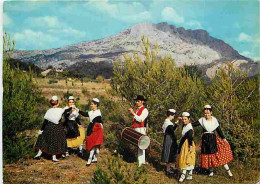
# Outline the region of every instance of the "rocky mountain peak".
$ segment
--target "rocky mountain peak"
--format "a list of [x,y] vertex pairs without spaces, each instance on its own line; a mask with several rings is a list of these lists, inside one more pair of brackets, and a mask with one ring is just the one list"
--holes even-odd
[[102,66],[110,66],[110,69],[116,57],[120,59],[126,54],[130,54],[134,51],[141,52],[140,44],[142,36],[148,37],[151,43],[152,44],[159,44],[159,51],[160,55],[170,54],[174,58],[176,65],[180,66],[186,64],[205,65],[212,67],[211,63],[224,63],[228,61],[239,60],[243,60],[248,61],[248,65],[253,62],[249,59],[241,55],[229,45],[222,40],[214,38],[206,31],[201,29],[195,30],[188,29],[188,31],[182,27],[177,28],[173,25],[169,25],[167,22],[163,22],[156,24],[146,22],[137,24],[112,36],[103,39],[84,42],[67,46],[57,49],[52,49],[40,51],[14,51],[14,59],[19,59],[25,62],[32,62],[43,68],[45,68],[50,65],[58,68],[67,69],[75,69],[85,73],[90,63],[103,63]]

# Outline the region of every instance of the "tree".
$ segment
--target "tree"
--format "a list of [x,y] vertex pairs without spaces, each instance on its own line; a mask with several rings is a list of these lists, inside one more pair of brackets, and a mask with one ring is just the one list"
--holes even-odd
[[33,140],[27,138],[24,131],[32,128],[39,124],[41,118],[37,114],[38,107],[43,101],[42,97],[40,96],[41,92],[33,82],[32,78],[33,74],[31,70],[29,74],[23,72],[18,68],[11,68],[7,60],[9,60],[15,45],[14,41],[11,41],[9,36],[5,31],[4,40],[4,45],[3,76],[3,85],[4,89],[3,98],[3,156],[4,162],[9,162],[16,161],[20,158],[27,156],[32,153],[33,147]]
[[179,116],[183,111],[187,111],[191,112],[192,116],[197,116],[198,112],[196,109],[202,109],[196,106],[202,106],[204,94],[203,86],[201,80],[195,75],[191,77],[183,66],[181,69],[176,67],[173,59],[168,55],[163,57],[158,54],[158,47],[150,49],[155,46],[150,45],[148,38],[142,37],[142,46],[143,55],[141,56],[134,52],[133,55],[125,55],[123,61],[117,60],[115,61],[113,74],[115,74],[111,81],[111,87],[133,106],[133,100],[138,94],[142,94],[148,99],[147,104],[150,113],[149,116],[151,123],[150,123],[156,132],[158,131],[165,116],[167,109],[172,108],[176,109]]
[[96,81],[97,79],[98,83],[102,83],[104,80],[102,76],[100,74],[98,77],[97,75]]

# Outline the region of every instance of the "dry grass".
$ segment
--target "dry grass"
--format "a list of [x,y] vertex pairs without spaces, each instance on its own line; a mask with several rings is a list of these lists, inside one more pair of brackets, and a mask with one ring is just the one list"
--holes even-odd
[[111,89],[111,88],[109,83],[86,82],[84,82],[82,87],[82,83],[78,80],[73,82],[73,86],[71,81],[66,84],[66,80],[58,80],[58,83],[55,83],[49,84],[49,80],[53,80],[52,79],[46,78],[35,78],[34,80],[42,91],[42,95],[48,99],[52,98],[50,97],[54,95],[60,96],[61,100],[62,100],[63,95],[68,92],[74,95],[74,97],[81,99],[78,101],[82,104],[85,104],[88,99],[93,97],[97,94],[104,96],[108,96],[106,91]]
[[[92,164],[90,167],[86,167],[86,161],[79,157],[75,155],[70,155],[70,157],[63,159],[59,159],[59,163],[54,163],[50,160],[43,158],[40,160],[36,160],[30,159],[22,161],[16,164],[9,164],[5,165],[4,170],[4,181],[7,183],[53,183],[58,184],[85,183],[89,183],[96,169],[96,164]],[[102,150],[100,160],[106,155],[107,150]]]
[[[22,161],[16,164],[8,164],[4,166],[4,183],[41,183],[45,184],[50,183],[57,184],[86,183],[90,183],[93,177],[94,172],[97,168],[97,164],[93,164],[89,167],[85,167],[86,160],[79,157],[75,155],[71,155],[71,156],[65,159],[60,159],[58,163],[54,163],[50,160],[43,158],[40,160],[36,160],[30,159]],[[147,175],[147,183],[151,184],[168,183],[178,183],[177,178],[175,177],[169,177],[165,175],[164,171],[160,170],[159,172],[156,168],[149,164],[145,166],[148,172]],[[194,174],[192,182],[185,181],[184,183],[196,183],[219,184],[238,183],[234,180],[229,178],[225,174],[217,173],[215,174],[217,175],[211,178],[205,175],[200,175]],[[106,167],[105,162],[107,159],[111,159],[111,153],[106,149],[101,149],[101,153],[99,159],[99,163],[102,167]],[[136,163],[130,163],[133,165]]]

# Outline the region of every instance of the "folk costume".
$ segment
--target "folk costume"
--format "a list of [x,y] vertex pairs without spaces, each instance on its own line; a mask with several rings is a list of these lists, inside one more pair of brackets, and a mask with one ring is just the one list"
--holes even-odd
[[164,135],[163,147],[162,152],[161,161],[167,163],[173,163],[176,161],[178,146],[176,137],[174,132],[175,130],[178,126],[177,124],[173,124],[169,119],[165,119],[164,123],[162,127]]
[[[186,172],[189,171],[188,175],[187,180],[192,180],[192,172],[194,168],[195,164],[195,154],[196,156],[195,149],[195,145],[193,139],[193,129],[191,123],[186,124],[188,125],[183,125],[182,134],[182,138],[181,138],[178,150],[177,163],[177,167],[181,169],[182,170],[182,174],[180,180],[178,181],[182,182],[184,180],[186,176]],[[184,117],[190,117],[190,114],[187,112],[185,112],[181,115]],[[190,150],[190,146],[192,146],[191,148]]]
[[[46,113],[44,117],[44,121],[41,129],[36,143],[35,148],[39,150],[38,154],[33,158],[38,159],[39,159],[42,153],[43,152],[50,155],[53,155],[53,161],[59,161],[56,159],[56,155],[65,153],[67,148],[66,135],[64,129],[61,124],[61,119],[64,113],[64,109],[62,108],[50,108]],[[57,99],[56,95],[55,97],[54,95],[53,99]],[[72,108],[65,110],[68,111]]]
[[[79,111],[79,115],[80,114],[86,117],[89,117],[90,121],[89,125],[87,129],[86,136],[86,150],[91,153],[90,154],[89,158],[90,162],[87,166],[90,165],[91,162],[97,162],[97,154],[99,154],[99,148],[96,146],[99,146],[103,144],[103,139],[104,135],[103,130],[103,124],[102,119],[101,112],[98,108],[96,111],[92,110],[88,112]],[[95,99],[91,100],[99,103],[99,101],[97,98],[93,98]],[[93,156],[93,160],[92,158]]]
[[[146,135],[146,131],[145,122],[147,118],[149,113],[148,112],[147,107],[146,109],[143,105],[139,107],[134,111],[134,114],[131,127],[136,131],[142,134]],[[145,164],[145,150],[142,150],[138,148],[138,158],[139,166],[142,166],[140,165]],[[140,95],[139,94],[135,100],[140,100],[145,101],[144,97]]]
[[[199,157],[199,166],[203,168],[209,168],[211,173],[210,176],[213,176],[213,168],[216,167],[224,166],[230,176],[233,176],[229,169],[228,165],[226,164],[233,160],[233,157],[231,148],[228,142],[226,141],[217,119],[211,115],[212,119],[208,120],[204,117],[200,118],[197,122],[193,123],[192,124],[193,127],[200,126],[203,128],[203,134],[201,137],[201,154]],[[217,132],[220,137],[220,138],[217,136],[215,132]],[[208,105],[203,108],[208,107],[212,108]]]
[[[79,109],[76,108],[74,104],[73,106],[71,106],[75,109],[70,111],[66,111],[66,113],[64,113],[65,120],[64,125],[66,133],[67,143],[67,147],[72,149],[73,148],[79,148],[79,154],[83,155],[81,154],[83,153],[82,150],[83,142],[85,139],[85,131],[83,127],[81,125],[79,118]],[[74,97],[70,95],[69,100],[74,100]],[[68,106],[64,108],[65,110],[69,108]]]
[[[80,150],[82,153],[82,148],[83,142],[85,139],[85,131],[81,124],[79,120],[79,111],[80,110],[76,109],[75,110],[71,112],[69,110],[65,115],[65,122],[64,124],[66,132],[67,143],[67,147],[70,148],[79,148],[79,152]],[[65,107],[65,109],[68,109],[70,107]]]

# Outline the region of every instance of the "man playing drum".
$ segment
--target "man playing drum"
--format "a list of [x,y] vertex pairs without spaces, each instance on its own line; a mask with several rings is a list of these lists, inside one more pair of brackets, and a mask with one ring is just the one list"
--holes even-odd
[[[136,99],[134,99],[136,103],[137,108],[138,109],[134,110],[131,108],[129,108],[129,111],[133,116],[132,126],[130,127],[134,128],[134,130],[141,133],[145,135],[146,133],[145,121],[148,116],[148,111],[143,104],[145,103],[143,102],[147,100],[141,95],[138,95]],[[138,148],[138,161],[140,167],[143,164],[145,164],[145,150]]]

